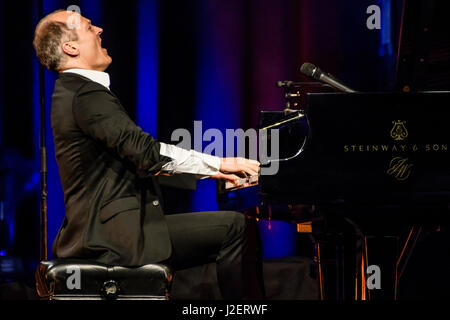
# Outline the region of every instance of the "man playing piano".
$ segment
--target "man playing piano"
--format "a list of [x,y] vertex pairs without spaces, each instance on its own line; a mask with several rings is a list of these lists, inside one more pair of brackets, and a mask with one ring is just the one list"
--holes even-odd
[[[49,14],[37,24],[33,43],[40,63],[60,75],[55,84],[52,101],[51,122],[54,137],[55,151],[64,193],[65,209],[65,218],[52,247],[54,258],[85,258],[112,265],[135,266],[159,262],[170,264],[175,270],[214,261],[217,266],[218,282],[223,298],[249,298],[244,284],[243,255],[247,247],[246,222],[242,214],[235,212],[215,212],[179,214],[164,216],[159,200],[159,185],[155,176],[161,173],[171,174],[182,173],[231,181],[239,179],[232,173],[243,172],[252,175],[259,173],[259,162],[241,158],[222,158],[183,149],[159,142],[135,125],[118,99],[109,89],[110,79],[105,71],[112,61],[106,49],[102,48],[100,35],[104,30],[91,24],[90,20],[75,13],[61,10]],[[256,265],[252,276],[256,275]]]

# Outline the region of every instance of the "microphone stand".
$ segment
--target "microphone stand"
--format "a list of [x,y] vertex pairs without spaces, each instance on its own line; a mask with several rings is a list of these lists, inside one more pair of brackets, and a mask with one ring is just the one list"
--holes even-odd
[[[46,139],[46,119],[45,96],[45,71],[43,66],[39,63],[39,90],[40,112],[40,178],[41,187],[40,216],[40,260],[45,262],[48,258],[47,239],[47,162]],[[38,20],[43,19],[43,0],[38,0]]]
[[319,82],[305,82],[283,81],[277,81],[276,86],[285,90],[284,98],[286,99],[286,103],[284,111],[285,115],[301,112],[300,113],[304,112],[303,110],[304,106],[301,106],[301,100],[304,95],[305,94],[300,92],[302,87],[315,87],[330,88],[334,89],[330,85]]

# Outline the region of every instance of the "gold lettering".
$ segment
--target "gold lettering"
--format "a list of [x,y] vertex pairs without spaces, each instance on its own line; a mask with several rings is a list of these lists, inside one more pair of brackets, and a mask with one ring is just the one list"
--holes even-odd
[[448,151],[448,144],[427,144],[421,145],[415,144],[409,145],[403,144],[391,145],[343,145],[344,152],[379,152],[377,151],[387,152],[391,151],[392,152],[406,152],[411,151],[416,152],[422,150],[429,152]]
[[433,152],[442,151],[447,151],[448,149],[448,145],[444,144],[438,145],[440,144],[426,144],[425,147],[425,151],[429,152],[430,151],[435,151]]

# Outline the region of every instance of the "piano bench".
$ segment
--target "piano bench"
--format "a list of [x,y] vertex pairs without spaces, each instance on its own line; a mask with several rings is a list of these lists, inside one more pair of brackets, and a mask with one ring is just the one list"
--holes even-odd
[[132,267],[110,266],[91,261],[75,259],[58,259],[49,261],[42,261],[38,266],[35,273],[37,294],[43,299],[58,300],[168,300],[173,277],[172,271],[168,266],[160,264],[149,264],[138,267]]

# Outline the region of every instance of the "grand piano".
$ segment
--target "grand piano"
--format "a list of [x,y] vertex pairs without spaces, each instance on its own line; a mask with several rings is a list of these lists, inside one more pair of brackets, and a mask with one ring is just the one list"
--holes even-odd
[[[435,228],[448,223],[450,203],[450,106],[450,46],[443,33],[442,22],[435,16],[450,5],[442,1],[405,1],[397,65],[397,90],[390,92],[358,92],[352,93],[330,92],[329,87],[323,87],[326,92],[306,93],[306,102],[298,108],[289,107],[279,111],[261,111],[258,129],[267,131],[268,141],[266,147],[269,151],[274,143],[279,147],[279,156],[260,159],[262,168],[275,165],[278,169],[275,174],[244,178],[238,186],[219,182],[217,196],[220,209],[242,210],[257,219],[279,219],[298,224],[298,230],[309,232],[315,236],[315,256],[319,273],[320,299],[368,299],[377,294],[367,286],[371,249],[367,247],[368,237],[376,235],[395,238],[394,245],[385,249],[392,257],[391,297],[397,300],[400,280],[416,243],[425,228]],[[284,88],[298,93],[303,83],[289,84]],[[331,260],[323,256],[327,246],[332,248]],[[435,32],[430,37],[430,29]],[[290,98],[296,94],[287,94]]]

